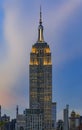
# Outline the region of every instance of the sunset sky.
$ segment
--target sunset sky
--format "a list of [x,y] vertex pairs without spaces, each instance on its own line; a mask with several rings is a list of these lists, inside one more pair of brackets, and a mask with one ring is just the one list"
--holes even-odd
[[42,5],[43,22],[44,30],[44,38],[46,42],[48,42],[49,45],[51,49],[52,54],[53,72],[53,101],[56,101],[57,103],[58,118],[62,117],[62,111],[66,104],[70,104],[69,105],[70,110],[74,110],[82,115],[82,0],[0,0],[0,104],[2,105],[3,113],[5,112],[6,113],[14,117],[15,117],[15,109],[17,104],[18,104],[20,109],[20,113],[22,112],[24,108],[28,107],[29,101],[29,58],[32,45],[36,42],[38,37],[38,33],[39,15],[40,5]]

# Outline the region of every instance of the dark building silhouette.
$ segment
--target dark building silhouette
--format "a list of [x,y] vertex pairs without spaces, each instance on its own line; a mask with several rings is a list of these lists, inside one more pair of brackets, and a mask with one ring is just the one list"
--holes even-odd
[[57,125],[57,130],[64,130],[64,124],[63,120],[58,120]]

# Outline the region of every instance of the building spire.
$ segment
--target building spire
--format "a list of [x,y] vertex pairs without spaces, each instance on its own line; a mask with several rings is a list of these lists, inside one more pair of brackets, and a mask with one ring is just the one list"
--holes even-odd
[[42,13],[41,4],[40,6],[40,19],[39,24],[42,25]]
[[19,108],[17,104],[16,111],[16,117],[17,117],[19,113]]
[[38,42],[42,43],[43,41],[44,43],[43,31],[42,18],[42,10],[40,5],[40,17],[38,30]]

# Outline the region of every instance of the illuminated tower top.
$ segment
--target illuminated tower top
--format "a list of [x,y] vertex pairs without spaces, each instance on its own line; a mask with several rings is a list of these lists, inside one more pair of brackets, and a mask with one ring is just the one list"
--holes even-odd
[[43,31],[42,18],[42,14],[41,5],[40,7],[40,17],[38,30],[38,43],[40,43],[44,42]]

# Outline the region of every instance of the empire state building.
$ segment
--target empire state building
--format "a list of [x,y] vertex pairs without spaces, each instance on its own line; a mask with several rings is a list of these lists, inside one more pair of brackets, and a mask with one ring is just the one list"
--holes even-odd
[[36,43],[32,46],[32,49],[30,54],[30,58],[29,73],[29,78],[30,90],[30,94],[29,101],[30,109],[34,109],[34,108],[43,110],[43,120],[44,130],[51,130],[52,128],[52,69],[51,52],[49,46],[47,43],[48,42],[45,42],[43,34],[43,30],[44,30],[42,23],[42,13],[40,8],[40,19],[38,29],[38,39]]

